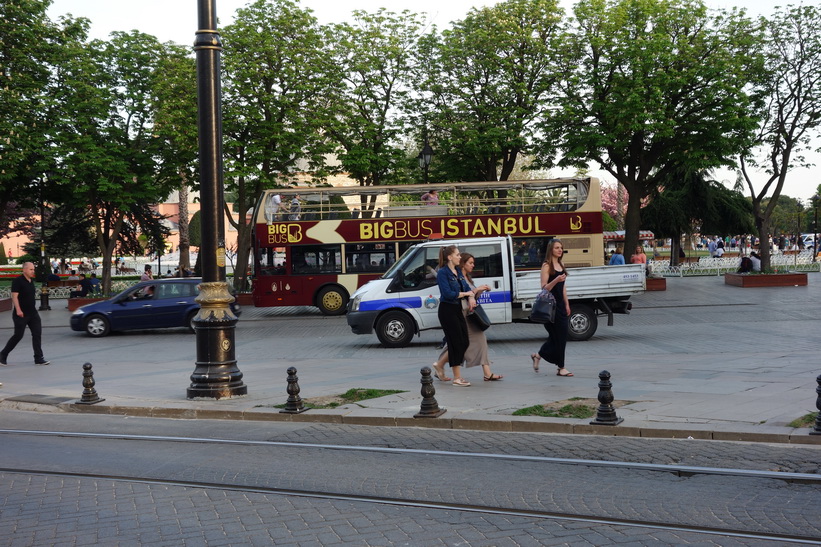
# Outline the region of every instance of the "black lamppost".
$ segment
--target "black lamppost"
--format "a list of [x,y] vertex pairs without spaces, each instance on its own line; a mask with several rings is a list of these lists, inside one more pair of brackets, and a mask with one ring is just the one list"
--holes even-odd
[[814,213],[813,236],[813,263],[817,262],[817,255],[819,250],[818,239],[818,209],[819,195],[815,194],[810,198],[813,206]]
[[427,137],[425,137],[424,145],[422,151],[421,150],[417,157],[419,164],[420,168],[423,169],[424,175],[424,183],[427,184],[428,182],[428,169],[433,157],[434,153],[427,140]]
[[197,300],[201,308],[193,322],[196,331],[197,361],[187,393],[187,399],[206,398],[219,399],[247,395],[247,387],[242,381],[243,376],[236,364],[234,336],[237,319],[229,307],[234,298],[230,293],[225,278],[225,246],[223,213],[223,167],[220,65],[221,41],[217,29],[216,0],[198,0],[198,27],[194,47],[197,63],[198,120],[199,154],[201,180],[202,248],[201,246],[203,280]]
[[51,172],[47,172],[40,178],[39,190],[40,212],[40,244],[41,266],[41,275],[44,277],[41,279],[40,302],[39,311],[46,311],[51,310],[49,302],[49,296],[48,281],[50,269],[46,251],[46,224],[45,209],[44,186],[51,176]]

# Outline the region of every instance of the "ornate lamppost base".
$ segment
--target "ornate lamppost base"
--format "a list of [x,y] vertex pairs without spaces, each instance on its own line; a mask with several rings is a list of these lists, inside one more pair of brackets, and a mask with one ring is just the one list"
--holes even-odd
[[237,366],[234,350],[234,336],[237,319],[228,305],[234,300],[225,282],[209,282],[200,284],[200,293],[196,300],[202,307],[193,322],[195,327],[197,339],[197,358],[195,370],[191,376],[191,384],[187,390],[187,399],[220,399],[247,395],[247,386],[242,382],[243,375]]

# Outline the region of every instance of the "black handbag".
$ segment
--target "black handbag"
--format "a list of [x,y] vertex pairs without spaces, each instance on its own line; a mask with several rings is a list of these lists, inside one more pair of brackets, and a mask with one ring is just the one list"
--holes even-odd
[[491,321],[481,306],[482,305],[477,304],[474,309],[469,315],[469,318],[471,318],[476,326],[483,331],[487,330],[491,325]]
[[543,289],[536,298],[529,318],[531,322],[540,323],[553,323],[555,320],[557,302],[552,292]]

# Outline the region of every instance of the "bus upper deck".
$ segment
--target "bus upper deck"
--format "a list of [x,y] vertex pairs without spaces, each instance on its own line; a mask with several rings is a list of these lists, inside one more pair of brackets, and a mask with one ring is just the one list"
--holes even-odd
[[[585,211],[601,211],[600,187],[597,179],[585,178],[539,180],[381,186],[353,186],[337,187],[323,186],[265,190],[256,207],[256,223],[263,224],[281,221],[305,221],[368,218],[388,218],[446,216]],[[422,199],[423,195],[435,190],[438,194],[438,204],[432,204]],[[298,199],[298,207],[292,207],[294,198]]]

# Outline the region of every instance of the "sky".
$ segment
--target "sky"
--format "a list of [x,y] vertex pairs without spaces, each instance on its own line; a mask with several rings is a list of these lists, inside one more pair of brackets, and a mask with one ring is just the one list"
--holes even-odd
[[[197,29],[198,0],[109,0],[54,0],[48,13],[53,20],[64,14],[86,17],[91,21],[91,37],[105,39],[112,31],[128,31],[134,29],[153,35],[163,42],[170,41],[180,44],[193,44],[194,34]],[[373,12],[383,6],[394,12],[409,11],[426,14],[429,22],[441,29],[447,27],[451,21],[462,19],[472,7],[479,8],[495,4],[495,0],[300,0],[299,5],[311,9],[321,24],[345,21],[354,9]],[[802,199],[806,204],[821,182],[821,169],[795,169],[788,176],[782,195]],[[705,0],[710,8],[745,8],[750,15],[769,15],[777,5],[796,4],[801,0]],[[236,10],[249,4],[251,0],[215,0],[220,27],[230,23]],[[727,169],[713,172],[714,177],[731,187],[735,181],[735,173]],[[604,172],[594,170],[590,174],[612,183],[615,178]],[[821,166],[821,154],[812,153],[807,156]],[[560,0],[561,5],[569,12],[573,1]],[[761,174],[754,177],[754,183],[760,183],[766,178]],[[554,176],[566,176],[573,173],[553,171]],[[755,184],[756,190],[760,190],[761,184]],[[806,0],[810,5],[815,0]]]

